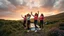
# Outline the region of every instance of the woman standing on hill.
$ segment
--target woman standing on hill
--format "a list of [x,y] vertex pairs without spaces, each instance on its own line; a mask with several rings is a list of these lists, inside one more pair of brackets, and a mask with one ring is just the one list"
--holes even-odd
[[26,29],[26,20],[27,16],[25,14],[24,18],[21,14],[21,17],[24,19],[23,24],[24,28]]
[[34,16],[31,11],[31,14],[34,18],[34,22],[35,28],[35,32],[37,32],[37,28],[36,23],[37,25],[38,21],[39,10],[37,14],[36,12]]
[[30,30],[30,19],[31,15],[29,14],[27,14],[27,29],[28,31],[27,32],[31,31]]
[[42,29],[43,28],[43,24],[44,16],[42,13],[39,18],[40,22],[40,28]]

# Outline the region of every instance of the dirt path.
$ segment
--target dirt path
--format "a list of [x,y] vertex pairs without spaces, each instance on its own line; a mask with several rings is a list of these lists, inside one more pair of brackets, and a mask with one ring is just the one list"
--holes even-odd
[[44,32],[43,31],[39,31],[37,32],[33,32],[25,33],[25,35],[23,36],[44,36]]
[[32,31],[30,32],[19,32],[11,34],[10,36],[45,36],[44,33],[44,31],[40,31],[36,32]]
[[[11,36],[46,36],[44,34],[44,30],[38,30],[38,32],[34,32],[34,31],[27,32],[27,30],[23,29],[10,35]],[[33,25],[32,24],[32,26],[33,26]]]

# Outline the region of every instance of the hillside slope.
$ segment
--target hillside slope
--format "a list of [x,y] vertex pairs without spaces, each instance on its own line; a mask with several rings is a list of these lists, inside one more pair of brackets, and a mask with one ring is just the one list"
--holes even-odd
[[56,15],[45,17],[45,21],[53,21],[60,20],[64,20],[64,13],[61,13]]
[[[24,23],[20,21],[16,21],[4,20],[0,20],[0,36],[44,36],[44,32],[47,33],[48,31],[49,30],[53,27],[57,27],[58,23],[57,25],[58,21],[60,24],[60,22],[64,22],[64,16],[63,18],[64,14],[64,13],[60,13],[60,14],[47,17],[46,16],[44,21],[46,22],[50,22],[48,24],[50,25],[44,25],[44,28],[45,30],[38,31],[37,33],[33,32],[31,32],[27,33],[25,29],[23,28],[22,23]],[[51,22],[52,22],[52,23],[51,24]]]

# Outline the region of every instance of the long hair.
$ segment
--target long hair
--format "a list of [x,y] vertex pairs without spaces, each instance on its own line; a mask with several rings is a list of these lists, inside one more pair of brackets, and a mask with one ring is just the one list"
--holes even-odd
[[41,16],[44,16],[42,13]]
[[35,16],[38,16],[37,12],[36,14],[35,12]]
[[25,16],[26,18],[26,15]]
[[27,16],[32,16],[29,14],[27,14]]

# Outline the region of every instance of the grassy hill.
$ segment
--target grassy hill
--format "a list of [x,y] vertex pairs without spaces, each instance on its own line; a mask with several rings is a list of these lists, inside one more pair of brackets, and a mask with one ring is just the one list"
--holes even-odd
[[[27,33],[26,30],[24,30],[22,23],[24,23],[20,21],[22,20],[14,21],[16,20],[6,20],[0,19],[0,36],[44,36],[44,34],[47,35],[48,31],[52,28],[55,27],[59,27],[59,24],[62,22],[64,22],[64,16],[63,18],[64,14],[64,13],[61,13],[59,14],[47,17],[45,17],[44,22],[48,22],[45,24],[44,23],[44,28],[42,29],[45,29],[37,32],[38,33],[32,32]],[[33,22],[33,19],[30,20]],[[44,33],[44,32],[45,32],[45,33]]]
[[46,17],[45,20],[48,21],[46,20],[51,21],[60,20],[64,20],[64,16],[63,18],[64,14],[64,13],[62,13],[55,15]]
[[53,24],[57,22],[64,22],[64,16],[63,18],[64,14],[64,13],[61,13],[56,15],[45,17],[44,21],[47,22],[53,23]]

